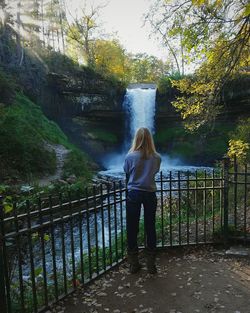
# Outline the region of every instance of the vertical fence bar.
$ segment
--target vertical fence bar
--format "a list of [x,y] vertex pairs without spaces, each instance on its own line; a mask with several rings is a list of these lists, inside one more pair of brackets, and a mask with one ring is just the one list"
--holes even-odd
[[18,263],[19,284],[20,292],[20,296],[21,308],[22,312],[25,312],[24,290],[24,288],[22,262],[21,242],[20,238],[19,229],[19,228],[17,212],[16,203],[14,203],[13,207],[15,223],[15,229],[17,236],[16,241],[17,245]]
[[224,179],[223,175],[224,171],[222,168],[220,171],[220,191],[219,195],[220,209],[220,229],[223,230],[223,216],[224,212],[223,205],[223,196],[224,184],[223,186]]
[[95,237],[95,246],[96,268],[96,273],[99,274],[99,255],[98,238],[98,232],[97,215],[97,209],[96,192],[96,186],[93,186],[93,190],[94,206],[94,219]]
[[187,231],[187,244],[189,245],[189,227],[190,225],[189,226],[190,210],[190,193],[189,188],[190,186],[189,185],[190,183],[189,178],[190,180],[189,175],[189,170],[187,173],[187,209],[186,207],[187,211],[186,215]]
[[207,238],[206,234],[207,230],[207,173],[205,169],[204,172],[204,222],[203,220],[204,226],[204,241],[206,244]]
[[197,196],[198,180],[198,174],[196,169],[195,174],[195,196],[194,194],[195,198],[194,200],[195,202],[195,237],[196,243],[197,245],[199,240],[198,233],[198,211]]
[[235,231],[237,228],[237,206],[238,198],[237,200],[238,196],[238,168],[237,163],[236,156],[234,156],[234,166],[233,164],[234,168],[234,223]]
[[64,237],[65,230],[64,225],[63,210],[62,199],[62,195],[60,192],[59,197],[59,205],[61,214],[60,223],[61,233],[62,251],[62,257],[63,263],[62,261],[63,268],[63,272],[64,288],[64,292],[66,295],[68,290],[67,281],[66,265],[66,261],[65,244],[65,235]]
[[6,268],[5,259],[4,255],[5,255],[5,243],[4,234],[5,236],[4,229],[4,213],[3,198],[0,194],[0,224],[1,222],[0,229],[0,305],[2,313],[7,313],[8,311],[6,299],[6,289],[5,278],[6,272],[5,274]]
[[164,247],[164,218],[163,201],[163,179],[162,170],[160,173],[160,197],[161,207],[160,205],[161,209],[161,237],[162,247]]
[[88,188],[87,186],[85,191],[86,197],[86,210],[87,228],[87,233],[88,251],[88,255],[89,275],[89,279],[93,278],[92,277],[92,263],[91,246],[90,230],[89,217],[89,195]]
[[178,223],[179,239],[179,245],[183,244],[182,243],[182,240],[181,235],[182,237],[181,226],[181,221],[182,223],[181,214],[181,180],[180,171],[178,171]]
[[32,288],[33,304],[33,308],[34,312],[36,312],[38,311],[37,304],[37,294],[36,289],[35,272],[34,257],[33,250],[32,233],[31,226],[30,207],[30,203],[28,199],[26,202],[27,219],[28,229],[28,238],[29,244],[28,242],[30,260],[31,278]]
[[73,214],[72,201],[71,197],[71,193],[72,192],[68,191],[68,196],[70,215],[70,242],[71,248],[72,266],[72,275],[73,283],[72,283],[74,288],[76,288],[77,287],[76,274],[75,255],[75,246],[74,233]]
[[223,229],[224,235],[224,245],[226,246],[228,243],[228,215],[229,199],[228,200],[229,193],[229,170],[230,160],[228,157],[224,157],[223,159],[224,171],[224,182],[223,195],[223,199],[224,221]]
[[169,231],[170,229],[170,246],[174,245],[173,244],[172,231],[172,173],[170,170],[169,177],[169,194],[170,214],[169,218],[170,226]]
[[214,186],[215,178],[215,173],[213,168],[212,175],[212,182],[211,186],[212,190],[212,196],[211,194],[212,200],[211,204],[212,206],[212,235],[214,239],[214,235],[215,221],[215,211],[214,213],[215,207],[214,208],[215,204],[215,184]]
[[117,231],[117,210],[116,193],[116,184],[117,183],[113,182],[113,189],[114,205],[114,219],[115,235],[115,254],[116,262],[118,262],[118,248]]
[[49,197],[49,209],[50,219],[51,227],[50,225],[51,242],[52,260],[53,273],[54,283],[55,297],[57,301],[58,299],[58,284],[57,273],[56,254],[55,243],[54,226],[53,215],[53,211],[52,198],[50,194]]
[[79,211],[78,210],[79,214],[78,220],[79,224],[78,223],[79,231],[79,236],[80,254],[80,264],[81,280],[82,285],[84,282],[84,266],[83,249],[83,232],[82,234],[83,217],[82,208],[80,204],[82,202],[80,201],[81,197],[80,190],[78,190],[78,195]]
[[40,227],[41,225],[40,236],[41,244],[42,262],[43,274],[44,288],[43,286],[44,292],[44,302],[46,309],[48,306],[48,292],[47,277],[46,258],[45,248],[44,237],[44,230],[42,212],[42,207],[41,200],[39,197],[38,202],[39,221]]
[[246,245],[247,235],[247,164],[245,164],[244,171],[244,242]]
[[109,252],[110,266],[111,266],[113,262],[112,253],[112,242],[111,225],[111,213],[110,196],[110,185],[111,184],[107,183],[107,195],[108,203],[107,207],[108,213],[108,225],[109,241]]
[[123,207],[122,190],[122,183],[120,179],[119,184],[119,190],[120,206],[120,214],[121,236],[121,255],[123,259],[124,256],[124,245],[123,228]]
[[101,201],[101,217],[102,233],[102,250],[103,254],[102,257],[103,265],[103,269],[106,270],[106,255],[105,238],[105,234],[104,217],[104,208],[103,204],[104,200],[103,193],[103,186],[102,184],[100,189]]

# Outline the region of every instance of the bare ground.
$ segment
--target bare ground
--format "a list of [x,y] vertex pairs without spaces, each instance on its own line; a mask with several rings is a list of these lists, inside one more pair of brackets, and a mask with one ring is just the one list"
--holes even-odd
[[226,256],[224,251],[216,250],[211,247],[204,247],[195,249],[187,248],[169,249],[168,251],[160,252],[157,259],[158,275],[149,275],[146,270],[144,257],[141,255],[141,261],[144,265],[142,269],[138,274],[132,275],[128,273],[127,263],[123,263],[118,267],[87,286],[83,287],[50,310],[53,312],[76,313],[97,313],[101,312],[124,313],[143,313],[147,312],[168,313],[250,313],[250,257],[238,258]]

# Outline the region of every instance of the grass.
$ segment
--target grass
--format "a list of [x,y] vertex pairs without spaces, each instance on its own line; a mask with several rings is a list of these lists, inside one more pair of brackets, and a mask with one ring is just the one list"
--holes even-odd
[[8,106],[1,107],[0,122],[0,171],[3,175],[2,176],[11,179],[26,179],[31,176],[36,177],[54,173],[56,166],[56,156],[54,152],[48,149],[46,144],[60,144],[71,150],[65,165],[64,170],[65,175],[75,174],[77,177],[82,176],[90,177],[91,173],[87,156],[70,143],[65,135],[61,130],[56,123],[46,118],[39,106],[35,104],[22,94],[17,94],[12,104]]

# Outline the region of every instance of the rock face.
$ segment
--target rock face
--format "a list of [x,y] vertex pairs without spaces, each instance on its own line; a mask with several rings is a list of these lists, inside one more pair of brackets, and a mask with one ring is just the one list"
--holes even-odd
[[46,115],[57,122],[72,142],[92,156],[93,160],[100,163],[103,155],[118,150],[123,140],[124,134],[125,116],[122,106],[125,90],[121,85],[105,80],[99,76],[82,72],[71,76],[59,75],[51,72],[48,76],[49,83],[47,87],[48,91],[45,96],[50,95],[49,101],[43,101]]
[[[47,79],[48,83],[42,94],[42,105],[46,115],[57,122],[73,143],[90,154],[95,162],[101,164],[104,156],[120,149],[125,136],[126,116],[122,106],[125,93],[125,88],[117,83],[105,80],[99,75],[88,70],[83,70],[65,75],[49,73]],[[211,164],[215,159],[220,157],[226,152],[228,139],[228,132],[233,130],[235,122],[240,115],[250,115],[249,88],[249,79],[247,75],[246,77],[229,82],[224,87],[221,94],[221,103],[225,105],[225,109],[218,117],[216,128],[212,134],[202,132],[192,135],[185,131],[181,117],[171,103],[179,94],[175,88],[168,88],[164,94],[157,89],[156,100],[156,112],[155,117],[156,141],[157,149],[175,158],[181,158],[185,163],[198,164],[202,159],[203,164]],[[156,88],[156,84],[130,84],[127,88]]]
[[141,89],[155,89],[157,88],[157,84],[153,83],[133,83],[129,84],[127,88],[130,89],[140,88]]
[[250,78],[246,76],[240,79],[236,79],[227,83],[222,90],[220,103],[224,105],[224,109],[219,115],[216,120],[212,130],[208,128],[193,134],[187,133],[184,128],[183,121],[179,113],[177,113],[171,103],[179,93],[175,89],[169,88],[165,94],[157,92],[156,101],[156,117],[155,115],[156,134],[155,138],[157,148],[162,152],[167,153],[170,157],[179,158],[186,163],[193,164],[212,164],[214,160],[222,157],[226,152],[229,138],[229,134],[234,128],[239,117],[245,117],[250,116]]
[[68,76],[51,73],[48,74],[48,84],[43,93],[44,100],[42,101],[44,109],[47,115],[54,119],[64,116],[65,117],[69,117],[82,116],[102,112],[107,113],[106,115],[117,113],[122,111],[122,102],[125,92],[125,91],[122,85],[105,80],[97,74],[91,74],[81,71]]

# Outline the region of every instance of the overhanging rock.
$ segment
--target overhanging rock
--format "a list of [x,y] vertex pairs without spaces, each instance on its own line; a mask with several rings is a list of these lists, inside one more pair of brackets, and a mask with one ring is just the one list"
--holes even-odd
[[134,89],[138,88],[143,89],[156,89],[157,87],[157,85],[153,83],[132,83],[130,84],[129,84],[127,88],[130,89]]

